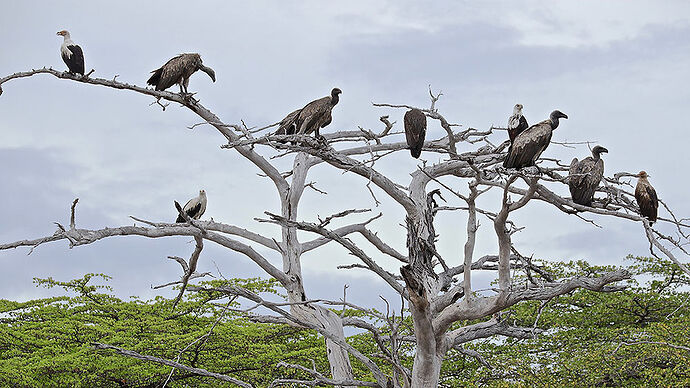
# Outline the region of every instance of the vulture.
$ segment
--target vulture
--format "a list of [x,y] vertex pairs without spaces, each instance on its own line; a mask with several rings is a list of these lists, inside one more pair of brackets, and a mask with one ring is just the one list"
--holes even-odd
[[[200,190],[199,195],[196,197],[191,199],[184,205],[183,210],[188,216],[192,219],[198,220],[204,213],[206,209],[207,201],[205,190]],[[180,215],[177,216],[176,223],[184,223],[185,219]]]
[[216,79],[214,70],[209,67],[203,65],[200,55],[196,53],[181,54],[171,59],[158,69],[152,71],[153,74],[147,82],[150,85],[155,86],[155,90],[162,91],[170,87],[175,84],[179,84],[180,88],[180,94],[188,94],[188,87],[189,79],[193,73],[199,70],[203,71],[209,75],[214,83]]
[[559,123],[559,118],[568,118],[568,116],[558,110],[554,110],[551,114],[549,119],[543,121],[531,126],[519,134],[514,140],[503,164],[505,168],[521,168],[535,165],[536,161],[549,144],[552,136],[552,131],[558,127]]
[[636,201],[640,209],[640,214],[648,219],[651,225],[657,220],[658,198],[655,189],[652,187],[647,178],[649,176],[645,171],[641,171],[636,175],[639,179],[635,191],[635,195]]
[[309,103],[302,108],[292,112],[281,121],[279,128],[275,133],[279,135],[284,134],[288,135],[297,133],[302,134],[310,134],[314,132],[316,137],[320,137],[319,130],[324,127],[330,124],[332,120],[331,112],[333,108],[339,101],[339,95],[343,92],[338,88],[332,88],[331,95],[313,101]]
[[509,117],[508,126],[508,133],[511,144],[511,146],[516,137],[526,129],[528,128],[528,124],[525,118],[522,113],[523,105],[521,104],[515,104],[513,111],[513,114]]
[[608,153],[607,149],[597,145],[592,150],[592,157],[589,156],[580,161],[575,157],[570,164],[568,182],[571,195],[574,202],[581,205],[591,206],[594,194],[604,174],[604,162],[599,155],[602,153]]
[[419,158],[424,144],[427,124],[425,115],[420,109],[412,109],[404,114],[404,124],[407,143],[413,158]]
[[64,37],[64,41],[61,46],[61,55],[63,60],[68,67],[70,74],[79,74],[84,75],[85,69],[83,52],[80,46],[76,45],[71,39],[70,34],[67,30],[62,30],[56,33],[56,34]]

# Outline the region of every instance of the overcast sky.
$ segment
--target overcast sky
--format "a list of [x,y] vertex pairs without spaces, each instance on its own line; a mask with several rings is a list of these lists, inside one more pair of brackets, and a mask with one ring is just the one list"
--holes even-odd
[[[218,76],[215,84],[202,72],[192,77],[189,89],[226,122],[261,126],[278,121],[286,114],[338,86],[343,92],[332,123],[324,132],[381,127],[378,117],[387,113],[401,124],[403,111],[372,107],[372,102],[400,103],[428,107],[428,85],[444,93],[437,106],[449,121],[473,128],[504,126],[515,102],[523,103],[527,120],[537,123],[557,108],[569,115],[554,134],[554,141],[594,141],[610,150],[605,156],[607,173],[646,170],[659,194],[681,217],[690,215],[688,200],[687,116],[690,92],[690,1],[541,1],[517,2],[403,1],[295,2],[173,2],[169,1],[104,3],[4,1],[0,32],[6,39],[0,55],[0,76],[45,66],[63,69],[56,32],[67,28],[84,51],[87,69],[96,69],[93,75],[143,86],[151,71],[180,52],[198,52]],[[77,227],[94,228],[132,224],[129,215],[160,221],[174,221],[173,200],[185,201],[205,188],[209,202],[205,217],[279,237],[277,228],[253,221],[266,210],[279,211],[279,202],[272,185],[234,151],[219,149],[224,139],[208,126],[186,129],[201,120],[186,109],[171,105],[164,113],[144,95],[39,76],[7,82],[0,100],[0,210],[5,216],[0,224],[0,242],[51,235],[57,221],[68,225],[71,200],[78,197]],[[42,246],[29,256],[27,248],[1,252],[0,298],[25,299],[48,294],[31,283],[34,276],[68,280],[90,272],[111,274],[117,295],[171,295],[170,291],[151,291],[150,286],[179,278],[181,268],[165,256],[189,256],[194,247],[188,238],[149,239],[120,236],[70,250],[64,241]],[[539,204],[530,204],[513,217],[527,228],[513,237],[520,252],[552,260],[586,259],[595,264],[621,264],[627,254],[647,255],[647,245],[641,225],[596,217],[601,229]],[[376,209],[360,178],[321,165],[309,177],[329,196],[307,191],[300,207],[301,219],[308,221],[348,208],[371,208],[385,215],[371,226],[399,250],[405,252],[404,213],[379,190],[382,205]],[[303,265],[309,297],[340,297],[344,283],[355,301],[377,306],[371,295],[390,294],[385,284],[362,272],[335,270],[336,265],[354,263],[354,259],[335,246],[304,255]],[[230,277],[264,276],[257,266],[244,257],[206,244],[199,269]],[[451,264],[459,264],[467,216],[462,212],[438,216],[439,250]],[[404,151],[376,165],[404,185],[419,162]],[[495,235],[486,219],[482,220],[476,256],[496,253]],[[586,144],[574,149],[553,145],[543,155],[569,160],[589,155]],[[439,138],[445,133],[434,120],[429,123],[428,138]],[[467,181],[445,181],[456,189],[465,190]],[[422,153],[422,160],[438,162],[438,154]],[[377,256],[394,273],[399,265]],[[494,211],[500,204],[489,200],[481,204]],[[279,267],[280,257],[261,249]],[[497,133],[492,141],[499,144],[506,133]],[[567,188],[555,186],[554,190],[567,195]]]

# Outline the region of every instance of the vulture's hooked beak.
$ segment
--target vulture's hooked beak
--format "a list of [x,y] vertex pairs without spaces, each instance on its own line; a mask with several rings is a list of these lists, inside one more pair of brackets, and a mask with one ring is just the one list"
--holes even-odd
[[603,148],[599,151],[602,153],[607,153],[609,152],[608,149],[601,147]]
[[561,117],[567,119],[568,119],[568,116],[567,115],[563,113]]
[[215,74],[214,70],[209,67],[201,65],[200,70],[201,70],[208,74],[209,76],[212,80],[214,83],[216,80]]

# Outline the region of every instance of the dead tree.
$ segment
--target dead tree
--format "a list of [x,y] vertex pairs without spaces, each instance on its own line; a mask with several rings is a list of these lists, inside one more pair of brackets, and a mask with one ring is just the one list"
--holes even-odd
[[[44,73],[70,81],[131,91],[176,103],[190,110],[225,137],[223,148],[237,151],[273,182],[280,202],[280,214],[267,213],[256,220],[276,224],[283,234],[280,241],[222,222],[186,219],[187,223],[173,224],[134,219],[147,226],[125,226],[91,230],[76,227],[73,203],[69,228],[58,225],[58,230],[51,236],[0,245],[0,250],[21,247],[34,248],[48,242],[67,240],[71,248],[114,236],[131,235],[150,237],[193,236],[197,244],[189,262],[173,255],[185,271],[179,284],[194,292],[220,291],[270,309],[275,315],[248,314],[257,322],[283,323],[315,330],[325,338],[331,377],[301,365],[281,364],[310,373],[314,381],[279,380],[274,383],[300,383],[311,385],[402,387],[437,387],[444,355],[453,348],[481,360],[481,356],[460,346],[467,342],[496,335],[530,339],[538,329],[512,326],[500,312],[519,302],[533,300],[546,301],[579,288],[607,292],[622,289],[612,283],[631,277],[622,269],[593,277],[577,277],[559,281],[521,254],[511,241],[511,235],[523,228],[510,221],[510,214],[523,208],[531,201],[541,201],[562,212],[594,223],[586,217],[589,213],[639,223],[649,243],[652,255],[662,254],[689,273],[688,268],[672,253],[687,255],[688,223],[675,217],[664,203],[668,216],[662,217],[653,229],[639,213],[625,179],[633,174],[619,173],[608,179],[598,191],[606,196],[591,207],[579,205],[553,191],[560,185],[567,185],[567,166],[557,161],[542,160],[537,169],[505,170],[502,166],[507,141],[494,145],[489,139],[499,128],[456,130],[434,106],[440,96],[431,94],[431,107],[421,110],[440,125],[447,135],[424,143],[424,151],[436,153],[443,161],[419,166],[404,185],[377,171],[375,162],[396,152],[406,152],[406,143],[391,141],[394,125],[383,115],[384,129],[378,133],[361,128],[324,134],[327,143],[305,135],[278,135],[252,130],[241,124],[227,124],[193,98],[100,78],[80,77],[45,68],[0,77],[0,83]],[[373,197],[375,186],[404,210],[407,235],[406,254],[380,239],[370,226],[380,215],[365,221],[331,229],[330,222],[362,211],[357,209],[343,210],[315,223],[298,219],[299,204],[306,187],[315,188],[307,179],[311,168],[323,164],[352,175]],[[329,301],[310,298],[305,294],[301,264],[302,255],[334,241],[359,261],[347,267],[372,271],[396,291],[407,305],[414,322],[414,336],[398,336],[399,319],[342,301]],[[202,252],[204,239],[244,255],[285,288],[289,301],[280,305],[239,287],[206,289],[186,284],[201,275],[193,273]],[[443,257],[436,248],[437,236],[433,221],[439,211],[453,210],[467,219],[467,230],[451,237],[464,239],[465,244],[454,258]],[[353,326],[370,332],[380,351],[379,362],[389,363],[393,372],[387,376],[374,361],[345,342],[343,326]],[[490,220],[497,239],[497,252],[490,252],[475,260],[475,241],[481,216]],[[340,316],[328,308],[336,305],[360,309],[389,323],[392,334],[385,336],[368,320]],[[231,378],[203,370],[195,371],[176,362],[142,355],[100,343],[98,349],[114,349],[123,355],[160,363],[231,382]],[[472,287],[471,273],[482,269],[498,272],[498,286],[483,292]],[[414,342],[416,351],[412,370],[400,363],[399,342]],[[370,370],[375,382],[356,380],[349,359],[354,357]],[[278,150],[276,157],[292,157],[292,170],[282,174],[268,156]],[[490,191],[499,194],[496,212],[479,204],[478,199]],[[384,268],[372,257],[373,253],[390,256],[400,262],[401,268]],[[255,249],[259,245],[282,257],[282,268],[277,267]],[[528,284],[512,282],[511,269],[526,272]],[[438,206],[442,193],[460,202],[460,206]],[[303,243],[297,238],[299,230],[313,233],[316,237]],[[359,233],[370,245],[358,246],[348,236]],[[385,109],[414,108],[407,105],[374,104]],[[457,327],[457,321],[480,321],[469,326]],[[672,234],[662,234],[660,225],[673,227]],[[453,188],[467,183],[467,192]]]

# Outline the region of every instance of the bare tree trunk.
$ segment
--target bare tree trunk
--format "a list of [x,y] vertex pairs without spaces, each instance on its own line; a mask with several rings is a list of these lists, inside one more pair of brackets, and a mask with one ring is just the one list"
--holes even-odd
[[[293,288],[287,291],[290,303],[302,302],[307,300],[304,290],[300,259],[301,255],[301,245],[297,238],[297,229],[293,226],[282,226],[282,236],[284,244],[283,261],[285,273],[294,279]],[[300,152],[295,158],[293,165],[293,178],[287,192],[281,195],[282,216],[288,220],[297,221],[298,206],[305,187],[306,178],[309,168],[307,161],[308,155]],[[344,341],[345,339],[341,318],[329,310],[318,305],[294,305],[291,310],[294,315],[312,324],[322,327],[328,332]],[[336,380],[353,380],[354,376],[347,351],[327,337],[325,340],[332,378]]]
[[433,198],[434,192],[427,194],[425,198],[419,192],[415,197],[420,204],[421,214],[413,218],[408,216],[407,221],[408,236],[407,241],[409,256],[409,264],[401,268],[401,273],[406,284],[410,297],[410,309],[413,317],[415,338],[417,345],[411,380],[412,387],[437,387],[443,355],[442,345],[439,339],[444,337],[435,333],[433,325],[433,314],[431,310],[431,299],[438,290],[439,279],[433,268],[433,260],[435,256],[435,232],[433,222],[436,204]]
[[412,373],[411,386],[415,388],[420,387],[437,387],[439,383],[440,374],[443,357],[443,355],[436,354],[430,355],[424,355],[420,352],[417,352],[414,361],[414,367]]

